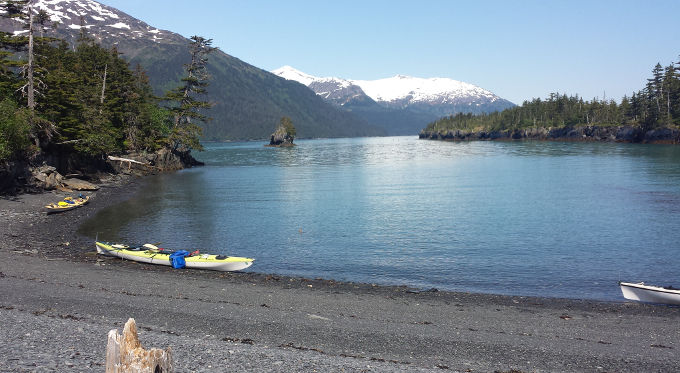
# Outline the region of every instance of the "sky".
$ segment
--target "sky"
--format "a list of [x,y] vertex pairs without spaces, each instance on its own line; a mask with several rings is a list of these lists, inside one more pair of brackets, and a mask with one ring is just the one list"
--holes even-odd
[[175,32],[187,37],[197,35],[213,39],[213,46],[250,64],[269,71],[288,65],[314,76],[364,80],[387,78],[398,74],[426,78],[436,77],[449,78],[477,85],[517,104],[536,98],[546,98],[552,91],[586,98],[619,99],[643,88],[657,62],[664,66],[680,61],[680,0],[588,0],[540,0],[492,1],[432,0],[428,1],[374,0],[315,1],[215,0],[99,0],[104,4],[114,7],[155,27]]

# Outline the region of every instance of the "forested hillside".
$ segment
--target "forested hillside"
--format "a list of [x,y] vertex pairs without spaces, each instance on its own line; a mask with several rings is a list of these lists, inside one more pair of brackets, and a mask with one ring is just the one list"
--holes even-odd
[[183,66],[185,75],[178,78],[179,83],[161,98],[154,95],[147,76],[138,64],[132,69],[116,48],[103,48],[82,29],[74,45],[46,35],[48,24],[39,20],[45,14],[32,12],[26,1],[4,2],[1,7],[3,17],[27,18],[26,32],[18,34],[0,32],[0,169],[4,179],[15,177],[19,169],[47,162],[63,172],[102,170],[107,155],[130,153],[153,153],[162,148],[183,159],[190,159],[189,151],[202,148],[198,140],[200,129],[195,122],[205,118],[198,110],[209,108],[210,104],[200,96],[209,84],[205,70],[206,55],[212,51],[209,38],[193,37],[185,47],[192,62]]
[[526,101],[520,106],[489,114],[460,114],[443,118],[429,124],[423,131],[427,133],[441,133],[454,130],[477,131],[497,131],[527,128],[546,128],[582,126],[636,126],[645,131],[661,127],[672,127],[680,125],[680,60],[665,67],[658,63],[652,71],[652,75],[645,87],[629,96],[624,96],[621,101],[595,99],[588,101],[581,97],[554,93],[544,100],[537,98],[531,101]]
[[[209,114],[214,120],[203,124],[204,139],[217,141],[226,140],[238,140],[265,139],[273,132],[282,116],[289,116],[296,124],[299,136],[304,138],[319,137],[385,136],[385,131],[368,123],[352,114],[336,108],[317,96],[306,87],[298,83],[286,80],[242,61],[217,49],[212,55],[208,63],[208,70],[212,77],[212,83],[208,90],[208,97],[214,104]],[[135,64],[139,63],[147,73],[156,93],[162,92],[177,82],[181,73],[181,65],[187,62],[187,54],[184,46],[175,44],[133,43],[122,42],[117,44],[123,53],[123,57]]]

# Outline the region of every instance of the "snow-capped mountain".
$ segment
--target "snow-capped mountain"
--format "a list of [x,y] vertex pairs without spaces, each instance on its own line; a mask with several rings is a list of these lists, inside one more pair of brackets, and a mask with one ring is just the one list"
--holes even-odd
[[353,80],[330,77],[317,77],[307,74],[289,66],[285,66],[271,72],[288,80],[294,80],[306,86],[325,99],[350,111],[369,122],[385,128],[392,135],[415,134],[428,123],[441,117],[460,113],[481,113],[498,111],[515,105],[489,91],[471,84],[446,78],[420,78],[401,75],[377,80]]
[[299,82],[307,86],[320,96],[327,100],[339,105],[344,105],[358,99],[363,100],[367,97],[363,90],[358,86],[348,80],[337,78],[321,78],[310,75],[295,69],[289,66],[285,66],[271,72],[286,79]]
[[[385,129],[372,126],[354,115],[327,102],[296,82],[284,81],[270,73],[242,61],[217,49],[208,57],[208,70],[212,77],[207,98],[215,103],[208,114],[214,119],[203,125],[205,138],[213,140],[242,139],[263,139],[269,137],[283,115],[293,119],[298,135],[302,137],[344,137],[385,135]],[[92,0],[33,0],[33,11],[44,10],[49,16],[49,21],[57,22],[56,27],[47,21],[44,29],[39,26],[35,33],[58,38],[75,45],[82,31],[105,48],[116,47],[116,51],[129,61],[132,68],[138,64],[144,69],[152,85],[159,96],[172,87],[177,86],[183,73],[183,65],[189,62],[188,39],[176,33],[156,28],[119,10]],[[24,33],[25,21],[3,17],[0,13],[0,31],[17,35]],[[212,35],[201,35],[208,38]]]
[[[92,0],[38,0],[33,2],[34,13],[40,10],[45,11],[49,16],[50,21],[57,24],[56,30],[51,30],[51,25],[47,25],[46,34],[51,36],[50,32],[54,32],[58,36],[69,40],[77,36],[77,31],[84,27],[97,41],[104,43],[117,44],[120,39],[131,41],[137,40],[152,41],[159,43],[178,42],[184,42],[184,38],[180,35],[153,27],[114,8],[104,5]],[[28,31],[20,30],[14,30],[14,34],[20,34]],[[14,20],[10,22],[20,22]]]
[[[304,73],[289,66],[284,66],[272,72],[277,75],[289,80],[295,80],[307,86],[320,96],[343,105],[353,101],[363,93],[376,102],[388,107],[404,108],[415,105],[441,106],[440,111],[442,115],[454,114],[459,111],[468,112],[476,112],[485,111],[482,107],[491,107],[495,110],[499,105],[509,107],[513,105],[489,91],[471,84],[447,78],[421,78],[399,75],[389,78],[374,80],[352,80],[329,77],[320,78]],[[471,110],[465,110],[465,106],[469,106]]]
[[389,78],[368,81],[364,80],[351,81],[362,88],[366,94],[378,102],[411,104],[416,103],[447,104],[463,100],[479,100],[478,105],[484,101],[493,102],[502,99],[486,90],[471,84],[446,78],[431,78],[427,79],[400,75]]

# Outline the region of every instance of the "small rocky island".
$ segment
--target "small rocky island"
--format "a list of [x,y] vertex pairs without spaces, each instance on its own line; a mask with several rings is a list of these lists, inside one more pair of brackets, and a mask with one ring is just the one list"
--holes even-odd
[[292,147],[296,145],[293,142],[295,138],[296,134],[296,130],[292,123],[290,118],[285,116],[281,118],[279,125],[275,131],[271,136],[270,143],[266,146],[275,147]]

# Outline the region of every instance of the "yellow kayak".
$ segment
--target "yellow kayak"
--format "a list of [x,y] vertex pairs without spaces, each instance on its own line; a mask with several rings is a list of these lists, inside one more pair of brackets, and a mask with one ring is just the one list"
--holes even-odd
[[[165,265],[172,265],[171,256],[175,251],[161,249],[151,244],[146,244],[140,247],[131,247],[126,245],[95,242],[97,253],[145,263]],[[249,267],[253,264],[254,258],[235,257],[194,252],[184,258],[186,268],[205,269],[219,271],[238,271]]]
[[63,200],[56,203],[53,203],[45,206],[47,214],[51,214],[56,213],[68,211],[83,206],[89,202],[90,196],[82,196],[75,198],[71,197],[67,197]]

